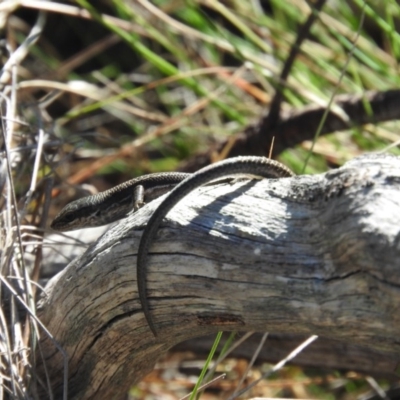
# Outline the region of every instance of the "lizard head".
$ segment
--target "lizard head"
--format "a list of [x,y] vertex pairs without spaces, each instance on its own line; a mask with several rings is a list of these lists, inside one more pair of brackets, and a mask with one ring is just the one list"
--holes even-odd
[[84,197],[67,204],[54,219],[50,225],[53,230],[60,231],[68,231],[90,227],[98,226],[104,224],[98,219],[98,215],[99,210],[88,202],[86,197]]

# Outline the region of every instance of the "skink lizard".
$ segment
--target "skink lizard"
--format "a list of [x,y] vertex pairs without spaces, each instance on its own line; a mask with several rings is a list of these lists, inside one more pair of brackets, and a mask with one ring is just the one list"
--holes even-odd
[[291,177],[295,175],[290,169],[278,162],[264,157],[248,156],[242,156],[224,160],[206,167],[191,175],[174,187],[160,204],[149,220],[144,230],[139,246],[137,260],[137,277],[139,296],[146,319],[153,334],[157,337],[157,332],[151,315],[146,293],[146,272],[149,248],[163,219],[176,204],[193,190],[214,180],[237,174],[249,175],[255,178],[274,178]]
[[135,211],[144,204],[164,194],[169,191],[177,184],[192,174],[187,173],[177,172],[167,172],[165,173],[157,173],[146,175],[136,178],[130,180],[103,192],[93,195],[84,197],[68,204],[64,207],[51,223],[51,228],[58,231],[68,231],[90,227],[95,227],[114,222],[125,217],[133,210]]
[[139,296],[146,319],[153,334],[157,337],[157,332],[151,316],[150,310],[146,295],[146,274],[148,251],[162,220],[173,207],[178,202],[196,188],[216,180],[218,184],[224,178],[237,174],[245,175],[257,178],[278,178],[295,176],[293,172],[279,162],[262,157],[248,156],[243,156],[225,160],[211,165],[200,170],[193,174],[175,172],[159,173],[142,176],[123,183],[106,191],[79,199],[66,205],[52,222],[51,228],[58,231],[67,231],[89,227],[99,226],[114,222],[125,217],[133,210],[135,211],[144,204],[169,191],[169,193],[151,217],[143,233],[139,246],[137,262],[137,279]]

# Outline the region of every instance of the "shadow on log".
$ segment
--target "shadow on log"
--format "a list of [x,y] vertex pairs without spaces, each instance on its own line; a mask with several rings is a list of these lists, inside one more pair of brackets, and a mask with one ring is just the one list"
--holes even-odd
[[[296,356],[292,363],[304,367],[322,368],[326,369],[355,371],[381,378],[398,381],[400,373],[399,366],[400,357],[392,353],[383,353],[365,346],[357,346],[348,341],[340,341],[320,337]],[[309,337],[293,334],[269,334],[257,358],[258,363],[268,362],[274,364],[279,362]],[[193,339],[183,342],[172,348],[170,352],[190,352],[206,359],[215,339],[215,335],[210,335],[205,337]],[[262,339],[263,333],[255,333],[233,350],[230,356],[250,360],[256,351]],[[219,350],[224,343],[223,339]]]

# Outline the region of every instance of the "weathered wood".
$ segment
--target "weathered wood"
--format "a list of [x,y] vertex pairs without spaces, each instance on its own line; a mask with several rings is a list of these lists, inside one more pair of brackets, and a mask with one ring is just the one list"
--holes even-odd
[[[400,260],[399,237],[400,215],[400,158],[387,156],[373,157],[353,160],[342,168],[325,174],[276,180],[250,181],[201,188],[185,199],[169,214],[152,249],[148,274],[149,299],[160,336],[155,340],[146,324],[137,296],[135,262],[141,227],[158,203],[154,202],[112,228],[79,259],[71,264],[47,285],[46,294],[39,303],[38,315],[69,355],[70,378],[69,382],[70,398],[84,399],[97,397],[101,391],[102,398],[120,398],[129,386],[151,370],[157,358],[173,345],[187,339],[221,330],[266,331],[318,335],[400,355],[398,336],[400,329]],[[43,335],[41,345],[56,395],[60,393],[62,382],[62,360],[50,340]]]

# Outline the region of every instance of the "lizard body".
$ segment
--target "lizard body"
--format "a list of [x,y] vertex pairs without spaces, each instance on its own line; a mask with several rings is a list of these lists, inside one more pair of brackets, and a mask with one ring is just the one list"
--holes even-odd
[[295,176],[292,171],[279,162],[264,157],[250,156],[242,156],[224,160],[206,167],[192,174],[177,172],[158,173],[146,175],[130,180],[103,192],[76,200],[66,205],[52,222],[51,228],[58,231],[66,231],[99,226],[114,222],[127,216],[131,211],[135,211],[144,204],[168,192],[169,193],[150,218],[144,231],[139,246],[137,260],[137,278],[139,297],[146,319],[153,334],[157,335],[146,295],[146,271],[149,248],[163,219],[176,204],[193,190],[203,185],[223,182],[226,178],[237,174],[249,176],[253,178],[278,178]]
[[145,203],[150,201],[164,194],[170,190],[179,182],[191,175],[190,173],[174,172],[168,172],[164,173],[157,173],[145,175],[125,182],[110,189],[94,195],[84,197],[67,204],[54,219],[51,224],[51,228],[58,231],[68,231],[90,227],[100,226],[114,222],[127,216],[127,214],[133,210],[135,211]]

